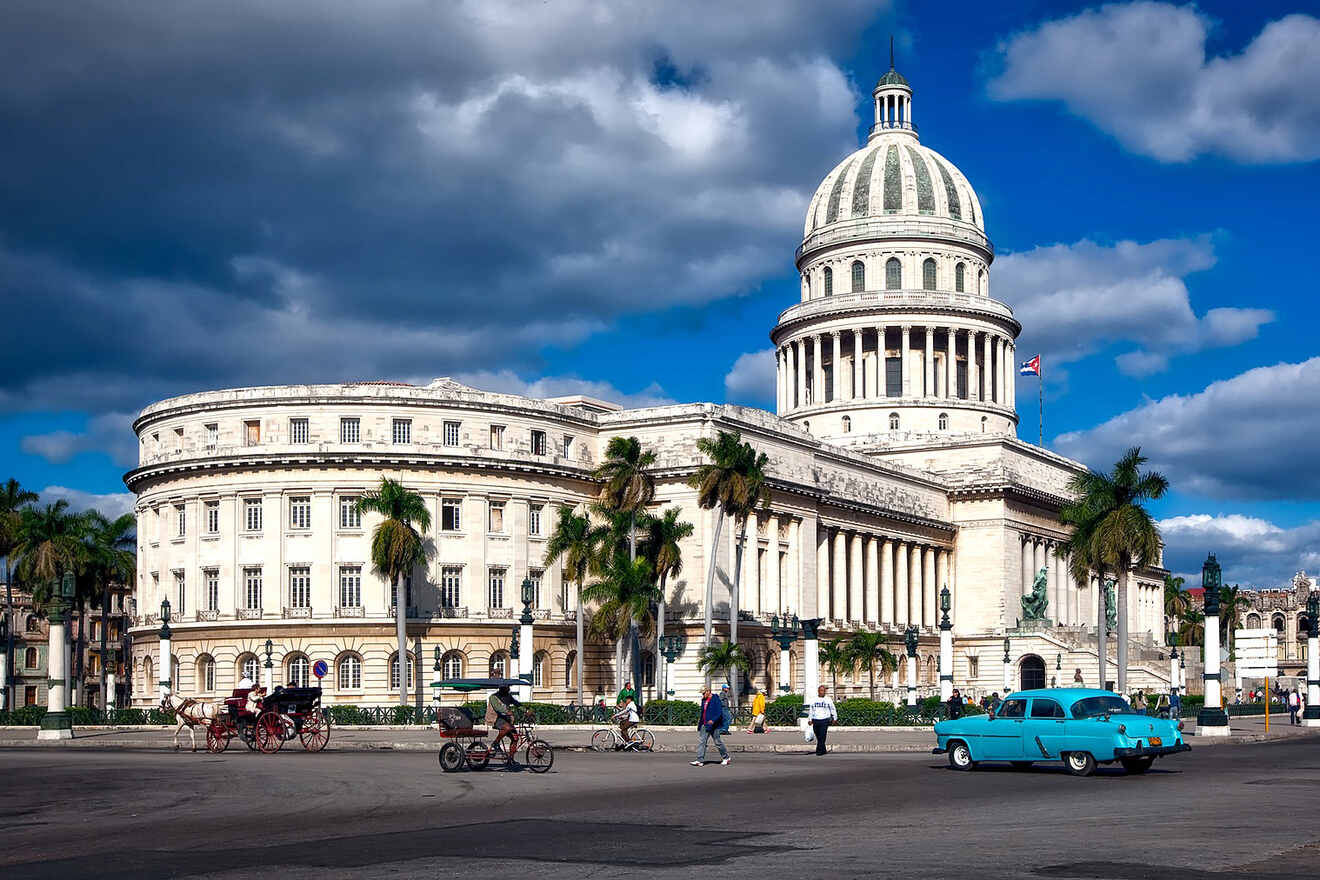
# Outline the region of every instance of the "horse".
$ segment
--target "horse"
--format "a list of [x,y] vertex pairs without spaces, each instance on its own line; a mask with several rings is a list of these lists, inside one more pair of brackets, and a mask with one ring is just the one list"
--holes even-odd
[[160,707],[162,711],[172,711],[176,717],[177,725],[173,738],[174,750],[179,750],[178,736],[186,726],[190,735],[192,751],[197,751],[195,729],[200,726],[204,732],[217,717],[221,709],[218,703],[198,700],[194,698],[183,698],[171,693],[162,694]]

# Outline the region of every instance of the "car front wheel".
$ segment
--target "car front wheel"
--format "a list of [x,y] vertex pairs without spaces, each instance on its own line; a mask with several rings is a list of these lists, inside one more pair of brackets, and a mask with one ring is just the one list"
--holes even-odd
[[974,769],[977,763],[972,759],[969,748],[963,741],[954,741],[949,744],[948,751],[948,756],[950,767],[955,770],[965,771]]
[[1088,752],[1069,752],[1065,758],[1065,764],[1068,770],[1072,775],[1084,777],[1092,775],[1096,767],[1095,758]]

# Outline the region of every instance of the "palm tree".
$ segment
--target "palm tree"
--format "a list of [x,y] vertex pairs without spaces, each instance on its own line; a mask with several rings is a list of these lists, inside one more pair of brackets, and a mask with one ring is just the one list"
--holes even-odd
[[108,621],[110,601],[109,587],[113,581],[123,585],[131,584],[135,576],[136,517],[132,514],[125,514],[112,520],[93,510],[87,517],[88,533],[89,566],[101,587],[100,604],[102,624],[100,638],[102,707],[106,710],[113,708],[114,695],[107,692]]
[[1184,578],[1170,575],[1164,575],[1164,614],[1172,620],[1178,620],[1190,607],[1190,597],[1183,588],[1185,582]]
[[[653,571],[658,576],[660,596],[657,617],[656,645],[659,646],[664,634],[666,589],[667,578],[671,575],[676,576],[681,573],[683,565],[681,543],[694,533],[694,525],[680,520],[681,508],[672,507],[665,510],[661,516],[650,518],[645,531],[643,541],[643,552]],[[657,691],[663,700],[667,694],[667,683],[661,674],[657,682]],[[657,660],[657,668],[664,671],[666,666]]]
[[10,689],[13,673],[12,582],[11,555],[17,546],[21,522],[21,509],[39,499],[37,493],[23,489],[17,480],[10,477],[0,489],[0,557],[4,557],[5,567],[7,637],[5,646],[6,674],[9,680],[0,683],[6,698],[3,702],[6,708],[13,708],[12,695]]
[[81,540],[81,516],[69,512],[67,501],[61,499],[40,508],[28,507],[22,511],[17,542],[12,552],[18,560],[18,576],[32,585],[33,601],[39,606],[47,604],[53,598],[53,587],[66,571],[76,571],[82,558],[84,549]]
[[838,695],[838,676],[840,672],[847,671],[854,668],[856,661],[846,642],[840,638],[820,643],[818,651],[818,662],[830,670],[832,675],[833,691]]
[[1093,540],[1096,519],[1087,503],[1089,496],[1080,481],[1093,475],[1087,474],[1074,478],[1070,483],[1070,490],[1074,492],[1075,501],[1063,508],[1060,515],[1061,522],[1072,526],[1073,530],[1065,546],[1073,579],[1080,584],[1089,584],[1092,570],[1097,573],[1100,596],[1097,602],[1097,640],[1098,688],[1104,688],[1106,683],[1108,628],[1105,593],[1105,561],[1096,551]]
[[1250,607],[1250,600],[1241,589],[1239,585],[1229,586],[1225,585],[1220,587],[1220,614],[1219,623],[1221,634],[1221,643],[1229,646],[1230,658],[1233,659],[1234,643],[1234,632],[1240,622],[1242,612]]
[[1184,646],[1193,645],[1204,645],[1204,615],[1202,611],[1194,607],[1189,607],[1180,618],[1178,622],[1179,643]]
[[1074,477],[1068,485],[1085,511],[1089,534],[1090,558],[1103,560],[1118,576],[1117,603],[1117,688],[1119,693],[1126,693],[1128,637],[1127,599],[1130,571],[1134,565],[1154,562],[1159,557],[1161,542],[1158,526],[1142,502],[1158,500],[1168,491],[1168,479],[1156,472],[1141,472],[1139,467],[1147,461],[1138,447],[1132,447],[1120,458],[1109,475],[1088,472]]
[[[598,580],[584,589],[581,594],[584,600],[599,603],[591,621],[589,632],[594,638],[614,641],[616,649],[616,658],[621,658],[625,640],[637,634],[648,636],[653,632],[654,617],[651,610],[659,595],[649,561],[644,559],[630,560],[617,554]],[[636,688],[640,692],[640,681]]]
[[720,671],[724,671],[730,680],[731,689],[736,687],[735,683],[738,677],[732,674],[734,670],[745,672],[750,668],[750,661],[740,646],[732,642],[725,642],[705,646],[699,654],[697,663],[698,667],[706,676],[708,680]]
[[655,465],[656,456],[653,451],[644,449],[637,437],[613,437],[607,445],[604,459],[592,476],[603,483],[598,496],[599,502],[611,511],[630,515],[630,527],[627,534],[630,560],[636,558],[637,515],[653,501],[655,493],[655,480],[647,470]]
[[887,649],[887,639],[880,633],[865,631],[854,634],[847,644],[847,649],[854,661],[862,664],[869,672],[870,699],[874,701],[876,697],[876,686],[875,682],[876,668],[878,663],[882,675],[897,670],[898,657]]
[[584,635],[583,591],[588,570],[595,568],[603,535],[601,530],[593,526],[588,516],[576,514],[570,506],[559,506],[557,519],[551,533],[548,537],[545,550],[545,564],[549,565],[557,560],[562,560],[564,570],[570,573],[576,586],[576,637],[575,674],[577,689],[577,705],[584,706],[582,673],[583,669]]
[[359,513],[366,512],[379,514],[383,520],[375,526],[372,534],[371,555],[374,569],[390,582],[394,590],[399,672],[399,700],[401,706],[408,706],[409,669],[406,630],[407,597],[404,592],[404,578],[427,559],[428,549],[422,537],[428,530],[431,522],[429,510],[421,496],[406,489],[400,482],[383,477],[378,490],[364,495],[357,500],[356,507]]

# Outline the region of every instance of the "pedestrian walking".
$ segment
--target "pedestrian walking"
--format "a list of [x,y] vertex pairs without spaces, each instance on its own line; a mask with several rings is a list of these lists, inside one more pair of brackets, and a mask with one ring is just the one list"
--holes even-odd
[[721,756],[721,765],[730,764],[730,757],[720,735],[720,730],[723,723],[723,704],[719,697],[714,695],[709,686],[704,686],[702,693],[701,709],[698,723],[699,739],[696,759],[690,762],[694,766],[704,766],[708,740],[713,738]]
[[954,689],[948,703],[948,716],[949,720],[961,718],[963,714],[963,701],[958,689]]
[[997,692],[992,692],[989,701],[989,714],[993,715],[997,714],[1001,701]]
[[721,687],[719,698],[723,710],[722,721],[722,725],[720,731],[721,735],[729,735],[733,717],[733,713],[731,703],[731,696],[729,686],[726,684]]
[[753,717],[747,733],[766,733],[766,720],[765,716],[766,708],[766,698],[764,692],[756,692],[753,698],[751,711]]
[[818,696],[810,703],[808,719],[812,726],[816,744],[815,755],[826,755],[826,740],[830,724],[838,718],[837,708],[834,702],[827,694],[827,687],[821,684],[818,688]]
[[1182,702],[1181,694],[1175,689],[1170,698],[1170,718],[1177,719],[1181,718]]
[[1299,724],[1298,716],[1300,707],[1300,701],[1298,691],[1294,688],[1288,695],[1288,706],[1290,717],[1290,724],[1295,725]]

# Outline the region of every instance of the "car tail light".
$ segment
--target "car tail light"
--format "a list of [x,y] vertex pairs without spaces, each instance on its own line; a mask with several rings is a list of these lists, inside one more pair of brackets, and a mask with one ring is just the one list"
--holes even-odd
[[1177,728],[1180,732],[1184,730],[1184,724],[1182,721],[1178,721],[1177,724]]

